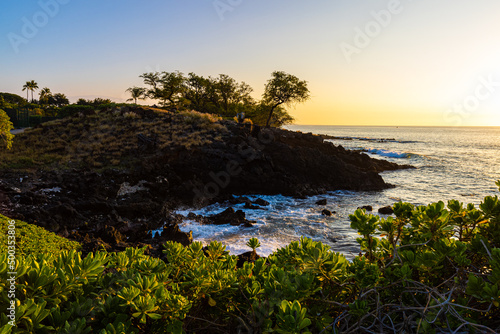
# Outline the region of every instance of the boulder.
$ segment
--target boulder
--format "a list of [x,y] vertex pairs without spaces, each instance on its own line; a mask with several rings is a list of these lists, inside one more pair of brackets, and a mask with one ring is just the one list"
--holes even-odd
[[231,207],[217,214],[207,217],[208,222],[212,224],[218,225],[229,224],[235,226],[241,225],[245,225],[255,223],[251,221],[248,221],[245,217],[245,213],[241,210],[236,211]]
[[257,205],[252,204],[247,202],[246,204],[245,202],[244,208],[248,209],[252,209],[254,210],[258,209],[262,210],[263,208]]
[[319,205],[327,205],[327,199],[322,199],[320,200],[319,200],[314,204]]
[[327,216],[332,216],[332,212],[331,211],[327,209],[323,209],[322,211],[322,215]]
[[358,207],[358,209],[363,209],[368,212],[369,212],[373,211],[373,207],[368,205],[364,206]]
[[125,237],[113,226],[105,226],[104,230],[100,233],[97,235],[100,235],[101,239],[108,244],[113,245],[126,241],[126,237]]
[[163,228],[161,235],[157,235],[154,239],[161,239],[162,242],[167,241],[173,241],[181,243],[184,247],[190,245],[193,241],[192,231],[186,232],[181,231],[177,223],[170,224],[166,224]]
[[257,253],[252,251],[247,251],[249,252],[246,252],[237,256],[238,257],[237,266],[239,268],[243,267],[243,265],[246,261],[247,262],[253,263],[254,262],[261,257]]
[[267,201],[260,198],[259,198],[252,202],[252,203],[256,205],[263,206],[267,206],[271,204]]
[[394,213],[394,211],[391,206],[386,206],[378,209],[378,213],[382,214],[389,215]]

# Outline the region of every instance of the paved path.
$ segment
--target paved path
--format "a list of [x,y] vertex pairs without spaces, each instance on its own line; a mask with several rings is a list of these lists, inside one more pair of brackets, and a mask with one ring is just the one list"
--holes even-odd
[[21,133],[23,133],[24,132],[26,128],[22,128],[18,129],[14,129],[10,131],[11,133],[11,134],[15,135]]

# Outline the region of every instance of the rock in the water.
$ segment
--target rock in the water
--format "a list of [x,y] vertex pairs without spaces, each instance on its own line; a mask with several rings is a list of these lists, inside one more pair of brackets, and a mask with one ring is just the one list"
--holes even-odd
[[328,216],[332,216],[332,212],[331,211],[327,209],[323,209],[322,211],[322,215]]
[[373,211],[373,207],[368,205],[366,206],[362,206],[357,208],[359,209],[363,209],[368,212],[369,212]]
[[378,211],[380,214],[384,214],[389,215],[394,213],[394,211],[391,206],[384,206],[386,207],[379,208]]
[[222,212],[211,216],[207,217],[208,222],[212,224],[218,225],[229,224],[235,226],[243,225],[247,225],[247,223],[253,223],[255,222],[248,221],[245,217],[245,213],[241,210],[236,211],[231,207]]
[[260,198],[259,198],[252,202],[252,204],[253,204],[261,206],[268,206],[270,203],[267,201]]
[[193,241],[192,231],[188,232],[182,232],[179,227],[177,223],[172,223],[170,224],[166,224],[163,228],[163,230],[160,237],[158,237],[165,241],[168,240],[175,241],[180,243],[184,246],[186,246],[190,245]]
[[246,204],[245,202],[244,208],[248,209],[252,209],[254,210],[259,209],[263,209],[263,208],[257,205],[252,204],[247,202]]
[[239,197],[233,197],[229,199],[229,203],[235,205],[245,203],[251,203],[250,199],[246,198],[248,197],[241,196]]
[[319,205],[327,205],[327,199],[322,199],[320,200],[319,200],[314,204]]

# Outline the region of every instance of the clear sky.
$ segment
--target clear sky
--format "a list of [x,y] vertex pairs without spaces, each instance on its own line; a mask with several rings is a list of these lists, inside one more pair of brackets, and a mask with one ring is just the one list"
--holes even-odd
[[312,97],[310,101],[289,110],[299,124],[358,125],[500,125],[500,1],[496,0],[271,0],[39,0],[4,0],[0,13],[0,91],[26,96],[21,87],[26,81],[35,80],[40,88],[49,87],[51,91],[64,93],[74,102],[79,97],[108,97],[116,101],[128,99],[125,89],[142,83],[140,74],[153,71],[170,71],[193,72],[207,77],[225,73],[254,87],[254,98],[260,98],[265,84],[273,71],[282,70],[308,81]]

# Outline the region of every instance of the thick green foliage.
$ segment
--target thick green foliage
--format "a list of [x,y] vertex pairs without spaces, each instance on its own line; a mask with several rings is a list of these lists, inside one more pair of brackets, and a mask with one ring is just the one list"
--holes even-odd
[[[80,244],[74,241],[70,241],[40,227],[19,220],[15,220],[15,234],[16,238],[15,242],[16,252],[17,255],[26,256],[30,254],[34,255],[43,254],[48,254],[57,255],[66,250],[76,250],[80,249]],[[12,220],[0,214],[0,253],[2,254],[7,252],[9,240],[8,241],[9,222]]]
[[[90,254],[84,258],[75,250],[58,254],[42,254],[19,257],[16,272],[17,332],[58,333],[346,333],[414,333],[461,332],[492,333],[500,330],[500,240],[499,225],[500,203],[497,197],[487,197],[478,208],[453,201],[417,207],[407,203],[394,204],[395,217],[382,219],[359,210],[351,215],[352,227],[359,231],[362,253],[351,262],[321,243],[303,238],[277,251],[268,257],[237,267],[237,258],[229,254],[221,243],[213,242],[205,248],[198,241],[186,247],[174,242],[166,242],[163,260],[144,255],[145,249],[128,249],[124,252]],[[7,309],[6,254],[0,260],[1,308]],[[10,333],[9,319],[3,314],[0,319],[0,333]],[[247,244],[254,249],[258,247],[258,240],[252,239]]]
[[11,149],[12,147],[12,141],[14,136],[9,131],[13,129],[13,125],[9,117],[5,112],[4,110],[0,109],[0,149]]

